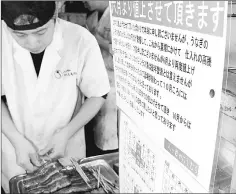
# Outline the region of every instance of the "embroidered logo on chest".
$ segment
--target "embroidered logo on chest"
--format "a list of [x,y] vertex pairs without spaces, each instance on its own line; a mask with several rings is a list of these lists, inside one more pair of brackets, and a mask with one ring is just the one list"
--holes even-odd
[[63,77],[68,77],[77,75],[77,72],[74,72],[70,70],[60,71],[62,70],[56,70],[54,74],[57,79],[59,79]]

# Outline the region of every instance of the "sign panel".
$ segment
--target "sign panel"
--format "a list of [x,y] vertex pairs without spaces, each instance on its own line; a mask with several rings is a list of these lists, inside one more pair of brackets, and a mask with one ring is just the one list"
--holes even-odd
[[[113,46],[117,100],[117,106],[142,130],[136,137],[146,137],[148,142],[152,142],[149,148],[156,152],[158,166],[153,173],[163,174],[165,164],[171,172],[186,173],[185,181],[194,180],[200,184],[207,191],[209,187],[216,140],[222,84],[225,50],[227,9],[227,2],[219,1],[110,1],[111,17],[112,39]],[[161,185],[162,179],[160,178],[152,189],[156,190]],[[193,185],[184,183],[190,190]],[[121,176],[121,188],[124,188],[124,184]],[[122,127],[120,131],[122,137],[124,132]],[[126,159],[121,157],[121,161]]]
[[119,150],[120,158],[119,162],[120,174],[120,192],[123,193],[171,193],[193,193],[206,193],[206,191],[194,178],[190,177],[187,170],[183,168],[179,168],[179,165],[171,155],[167,154],[164,150],[158,147],[156,142],[151,142],[147,136],[143,132],[128,116],[121,112],[120,119],[120,127],[121,131],[120,136],[120,146]]

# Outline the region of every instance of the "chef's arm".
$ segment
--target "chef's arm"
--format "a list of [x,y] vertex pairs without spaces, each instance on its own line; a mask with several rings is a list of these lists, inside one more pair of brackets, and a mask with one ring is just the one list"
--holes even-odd
[[68,139],[72,137],[75,133],[85,125],[96,115],[103,105],[105,101],[106,100],[102,97],[90,97],[92,98],[87,98],[83,104],[82,105],[79,112],[77,114],[65,128],[63,129],[65,134]]
[[1,98],[2,118],[2,133],[6,136],[13,146],[15,150],[16,154],[16,160],[17,164],[27,171],[31,172],[37,168],[33,166],[40,166],[37,155],[34,148],[29,141],[27,141],[23,135],[17,130],[12,119],[9,111],[7,106],[3,100]]
[[94,34],[94,35],[100,47],[105,50],[109,52],[109,51],[110,47],[109,49],[110,42],[109,41],[105,39],[97,33]]
[[8,108],[3,100],[1,99],[2,117],[2,130],[3,134],[7,137],[13,146],[16,147],[23,138],[24,140],[24,138],[19,132],[16,128],[14,124],[9,111]]

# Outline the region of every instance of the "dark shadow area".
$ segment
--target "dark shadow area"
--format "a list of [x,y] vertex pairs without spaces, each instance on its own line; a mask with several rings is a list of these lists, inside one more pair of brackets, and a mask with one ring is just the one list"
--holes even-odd
[[117,150],[119,149],[104,151],[98,148],[95,143],[94,136],[93,127],[94,123],[93,119],[86,125],[85,126],[85,132],[86,148],[86,157],[94,156],[99,155],[111,153],[119,151]]

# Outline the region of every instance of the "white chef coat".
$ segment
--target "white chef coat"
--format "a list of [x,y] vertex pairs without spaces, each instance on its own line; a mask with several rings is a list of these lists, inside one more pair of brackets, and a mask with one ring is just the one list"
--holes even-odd
[[[100,97],[108,93],[110,89],[109,82],[107,74],[98,44],[94,36],[84,28],[78,25],[59,19],[57,19],[52,43],[46,48],[42,62],[39,76],[37,77],[30,53],[19,45],[15,41],[7,30],[6,24],[2,20],[2,95],[6,95],[9,110],[13,121],[18,131],[21,133],[40,150],[47,145],[55,131],[66,126],[70,121],[74,112],[78,96],[78,88],[85,97]],[[5,184],[1,184],[7,192],[7,181],[15,175],[21,174],[26,172],[20,167],[16,163],[15,149],[3,133],[2,135],[2,173],[6,180]],[[74,157],[78,159],[85,157],[85,144],[84,129],[80,129],[69,141],[66,151],[66,157]]]

